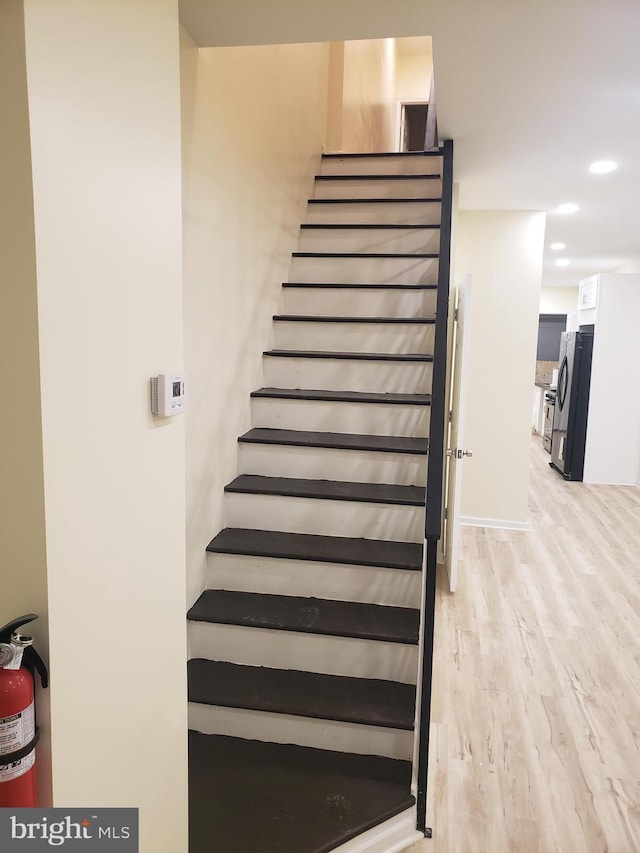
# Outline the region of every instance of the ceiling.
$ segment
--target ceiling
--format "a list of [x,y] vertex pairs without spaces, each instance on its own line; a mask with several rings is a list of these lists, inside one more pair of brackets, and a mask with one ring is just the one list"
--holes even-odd
[[[367,38],[432,36],[440,135],[455,140],[455,178],[460,184],[460,208],[471,210],[548,210],[543,286],[571,286],[587,275],[609,271],[640,257],[640,4],[635,0],[542,0],[532,3],[501,0],[355,0],[180,0],[181,19],[199,46],[317,41]],[[606,158],[620,165],[612,174],[593,175],[588,172],[589,163]],[[560,215],[555,208],[565,201],[579,205],[577,213]],[[556,253],[547,247],[554,241],[565,243],[567,249]],[[555,266],[558,256],[570,260],[566,268]]]

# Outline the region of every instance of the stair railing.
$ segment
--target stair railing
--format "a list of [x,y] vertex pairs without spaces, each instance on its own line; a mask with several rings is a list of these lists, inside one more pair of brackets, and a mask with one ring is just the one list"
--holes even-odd
[[425,573],[426,578],[423,608],[422,650],[418,745],[417,798],[417,828],[427,836],[432,836],[426,825],[426,805],[431,707],[437,560],[438,543],[442,532],[442,506],[445,445],[447,346],[453,184],[453,140],[445,140],[443,150],[442,189],[440,239],[432,388],[427,470],[425,537],[426,543]]

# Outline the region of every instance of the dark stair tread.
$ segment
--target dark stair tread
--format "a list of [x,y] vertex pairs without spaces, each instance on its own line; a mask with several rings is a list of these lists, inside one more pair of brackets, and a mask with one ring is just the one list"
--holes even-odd
[[381,641],[414,645],[418,643],[419,625],[419,611],[414,609],[356,602],[221,590],[205,590],[188,613],[188,620],[250,627]]
[[415,571],[420,571],[422,567],[422,545],[418,543],[346,537],[340,537],[238,528],[225,528],[206,546],[209,552],[259,557],[366,566]]
[[392,504],[406,506],[424,506],[425,498],[425,488],[420,486],[370,483],[267,476],[247,474],[241,474],[224,487],[226,493],[237,493],[333,500],[382,504]]
[[263,355],[267,357],[321,359],[363,361],[380,361],[405,363],[424,362],[433,362],[433,356],[416,353],[379,353],[347,351],[349,352],[306,350],[284,350],[277,349],[265,351]]
[[307,204],[367,204],[372,203],[376,204],[401,203],[442,203],[442,197],[425,197],[397,198],[391,197],[377,198],[353,197],[351,198],[323,198],[319,199],[311,198],[307,200]]
[[207,735],[191,731],[189,735],[189,815],[190,853],[209,853],[213,850],[242,853],[280,853],[326,853],[382,822],[413,806],[415,801],[411,794],[411,764],[407,761],[309,748],[295,745],[261,742],[219,735]]
[[315,229],[326,230],[371,230],[375,229],[392,230],[410,230],[439,229],[441,224],[413,224],[365,223],[361,224],[345,223],[340,224],[324,223],[301,224],[301,230]]
[[426,455],[428,443],[426,438],[369,435],[263,428],[253,428],[238,439],[242,443],[248,443],[341,449],[348,450],[389,452]]
[[409,284],[399,285],[377,284],[341,283],[313,283],[291,282],[283,282],[281,287],[288,288],[303,288],[312,289],[316,288],[334,289],[377,290],[400,291],[407,290],[411,291],[432,290],[437,290],[437,284]]
[[188,701],[203,704],[284,714],[411,731],[414,724],[415,686],[404,683],[254,666],[202,659],[191,659],[188,663]]
[[283,399],[311,401],[344,402],[375,404],[411,405],[431,406],[431,395],[425,394],[410,394],[344,391],[332,391],[320,389],[285,389],[269,387],[264,387],[251,393],[251,398],[260,398]]
[[345,323],[384,324],[400,324],[433,325],[436,321],[436,317],[366,317],[337,316],[325,315],[286,315],[282,314],[273,316],[274,322],[294,322]]
[[432,174],[379,174],[333,175],[316,175],[315,181],[327,181],[336,180],[340,181],[363,180],[441,180],[442,176],[438,173]]
[[423,151],[399,152],[353,152],[349,153],[333,152],[327,152],[322,154],[322,159],[347,159],[351,160],[356,159],[381,158],[401,158],[443,156],[443,150],[436,148]]
[[359,252],[301,252],[297,251],[292,253],[293,258],[345,258],[376,259],[399,258],[408,259],[410,258],[422,260],[427,259],[438,259],[439,253],[419,253],[415,252],[409,253],[381,253]]

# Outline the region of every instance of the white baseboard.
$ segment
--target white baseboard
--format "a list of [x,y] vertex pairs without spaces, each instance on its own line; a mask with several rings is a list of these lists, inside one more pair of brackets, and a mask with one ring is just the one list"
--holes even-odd
[[388,820],[335,849],[332,853],[399,853],[425,837],[416,830],[416,809],[413,807]]
[[503,529],[528,531],[530,528],[528,521],[523,522],[499,519],[473,517],[461,516],[459,520],[460,524],[466,526],[483,527]]

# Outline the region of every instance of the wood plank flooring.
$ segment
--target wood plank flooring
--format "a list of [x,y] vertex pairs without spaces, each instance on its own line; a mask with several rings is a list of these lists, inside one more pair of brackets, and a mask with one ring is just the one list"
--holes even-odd
[[412,853],[606,853],[640,852],[640,489],[567,483],[548,467],[549,457],[534,438],[531,452],[530,532],[463,527],[463,553],[458,592],[451,596],[442,577],[438,592],[428,820],[435,836],[412,847]]

